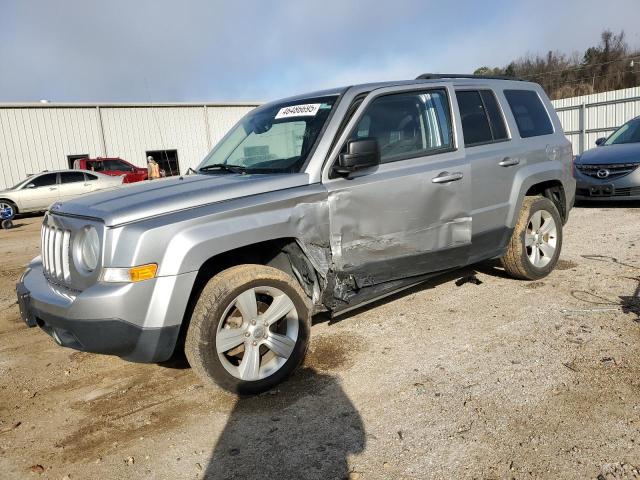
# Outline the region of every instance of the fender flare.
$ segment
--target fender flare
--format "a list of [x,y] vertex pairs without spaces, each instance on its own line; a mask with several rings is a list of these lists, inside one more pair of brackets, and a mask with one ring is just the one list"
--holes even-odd
[[515,227],[522,204],[527,192],[532,187],[540,183],[552,181],[560,183],[566,192],[567,186],[563,180],[565,168],[563,164],[557,161],[553,162],[546,162],[527,166],[519,170],[515,176],[512,187],[509,203],[510,205],[507,217],[507,226],[511,228]]

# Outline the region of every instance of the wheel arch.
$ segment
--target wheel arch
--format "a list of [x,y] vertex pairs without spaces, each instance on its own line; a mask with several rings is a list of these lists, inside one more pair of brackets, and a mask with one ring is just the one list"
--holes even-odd
[[10,203],[15,206],[15,210],[14,214],[18,214],[20,210],[20,208],[15,200],[8,197],[0,197],[0,202],[6,202]]
[[260,241],[215,254],[206,259],[199,268],[191,290],[180,330],[178,341],[178,348],[182,349],[193,311],[203,289],[211,278],[222,271],[235,266],[246,264],[254,264],[270,266],[288,274],[297,280],[313,304],[319,304],[323,287],[325,283],[321,274],[317,271],[312,262],[304,251],[299,240],[294,237],[282,237]]
[[507,219],[507,226],[514,228],[525,197],[533,195],[542,195],[552,200],[557,207],[563,221],[566,222],[568,215],[567,191],[563,180],[564,176],[562,163],[554,162],[554,167],[549,167],[548,162],[532,165],[522,169],[518,173],[514,181],[511,193],[509,213]]
[[541,195],[547,198],[553,202],[558,210],[562,219],[565,224],[568,216],[565,190],[563,184],[559,180],[549,180],[534,184],[529,188],[525,194],[525,196],[530,196]]

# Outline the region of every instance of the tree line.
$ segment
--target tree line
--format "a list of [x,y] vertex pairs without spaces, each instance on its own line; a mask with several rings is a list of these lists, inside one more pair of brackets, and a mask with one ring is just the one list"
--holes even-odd
[[546,56],[528,55],[511,62],[504,68],[498,67],[492,68],[485,66],[476,69],[475,74],[515,77],[540,83],[551,99],[556,99],[589,94],[637,86],[640,85],[640,50],[630,48],[625,39],[625,31],[615,34],[609,30],[602,31],[599,44],[588,48],[582,54],[578,52],[569,55],[556,51],[549,51]]

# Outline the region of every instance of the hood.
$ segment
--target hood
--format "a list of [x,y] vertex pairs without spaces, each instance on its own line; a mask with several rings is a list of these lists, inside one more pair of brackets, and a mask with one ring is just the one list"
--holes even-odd
[[199,206],[272,191],[301,186],[308,184],[308,175],[303,173],[297,174],[217,174],[174,177],[128,184],[112,189],[99,191],[62,203],[56,203],[51,209],[51,213],[62,213],[102,219],[108,227]]
[[640,143],[626,143],[628,144],[606,145],[600,146],[584,152],[576,163],[583,164],[606,164],[629,163],[640,162]]

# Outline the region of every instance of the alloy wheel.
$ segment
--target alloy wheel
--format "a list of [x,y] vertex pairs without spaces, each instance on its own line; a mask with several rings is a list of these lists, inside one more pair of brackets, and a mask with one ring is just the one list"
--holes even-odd
[[274,287],[260,286],[247,289],[235,298],[225,310],[216,335],[216,351],[223,366],[232,376],[245,381],[255,381],[271,376],[285,364],[295,348],[298,337],[299,318],[293,302],[285,293]]
[[556,224],[551,214],[545,210],[538,210],[530,217],[524,237],[526,253],[529,260],[534,267],[542,268],[549,264],[555,253],[557,245],[558,234]]

